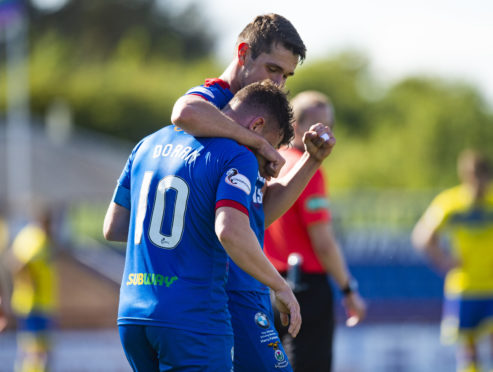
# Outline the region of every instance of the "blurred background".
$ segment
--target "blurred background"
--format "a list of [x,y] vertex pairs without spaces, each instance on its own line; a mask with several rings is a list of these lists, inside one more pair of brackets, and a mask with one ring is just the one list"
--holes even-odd
[[[129,371],[116,330],[116,313],[125,246],[104,242],[101,231],[103,218],[119,174],[134,144],[142,137],[169,123],[172,105],[187,89],[221,73],[231,58],[236,38],[241,29],[257,15],[273,11],[286,17],[296,26],[308,49],[307,59],[286,84],[292,96],[305,89],[316,89],[330,96],[335,107],[337,148],[324,165],[329,183],[336,235],[370,309],[366,323],[354,328],[345,328],[341,312],[335,343],[335,372],[398,371],[452,371],[454,367],[454,348],[440,345],[438,323],[440,318],[443,280],[410,245],[410,231],[436,192],[456,184],[456,155],[465,147],[477,148],[493,158],[493,43],[492,4],[486,1],[416,1],[400,4],[385,0],[338,2],[329,1],[277,2],[251,0],[242,4],[220,0],[201,1],[145,0],[0,0],[0,209],[8,226],[7,246],[27,220],[33,200],[48,203],[57,210],[57,238],[62,244],[55,256],[59,286],[58,327],[54,338],[54,371]],[[16,350],[14,318],[0,335],[0,371],[11,371]]]

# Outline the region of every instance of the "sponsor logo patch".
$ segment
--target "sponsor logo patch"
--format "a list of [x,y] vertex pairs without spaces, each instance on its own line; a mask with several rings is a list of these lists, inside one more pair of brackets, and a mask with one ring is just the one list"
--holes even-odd
[[311,197],[313,198],[309,198],[306,202],[306,209],[309,211],[315,211],[323,209],[329,209],[329,201],[324,197]]
[[128,279],[126,283],[127,286],[132,285],[140,286],[141,285],[148,285],[161,286],[166,285],[164,286],[169,287],[179,278],[176,276],[168,277],[170,276],[164,276],[160,274],[148,273],[131,273],[128,275]]
[[248,195],[250,194],[251,190],[251,184],[248,178],[240,173],[239,173],[237,169],[233,168],[227,171],[227,172],[225,180],[228,184],[237,188],[238,188],[243,191]]
[[255,314],[255,323],[260,327],[266,329],[270,327],[270,323],[268,318],[265,313],[259,312]]

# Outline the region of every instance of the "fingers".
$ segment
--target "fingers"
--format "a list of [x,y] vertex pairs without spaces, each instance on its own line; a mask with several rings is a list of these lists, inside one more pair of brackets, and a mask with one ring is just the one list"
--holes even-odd
[[351,327],[353,327],[357,325],[360,321],[360,317],[356,315],[351,315],[353,316],[349,316],[346,321],[346,326]]
[[259,169],[260,175],[268,181],[279,176],[279,173],[281,168],[276,166],[274,163],[267,163],[265,162],[261,165],[259,161]]
[[278,177],[279,174],[282,167],[283,166],[278,164],[280,163],[269,162],[267,165],[267,167],[266,172],[270,180],[271,177],[275,178]]
[[330,128],[320,123],[311,126],[309,130],[305,133],[306,139],[312,142],[315,146],[319,148],[326,147],[330,147],[335,145],[335,139]]
[[281,170],[285,163],[285,160],[279,152],[275,149],[267,142],[265,142],[264,146],[258,149],[257,159],[259,163],[259,169],[261,176],[269,180],[273,177],[275,178],[278,177]]
[[295,306],[293,305],[290,309],[290,324],[288,330],[288,331],[292,337],[296,337],[299,332],[301,325],[301,316],[299,308],[299,306]]
[[259,170],[260,176],[264,178],[266,181],[270,181],[270,180],[272,176],[272,171],[270,168],[269,164],[265,164],[265,165],[261,167],[259,165]]
[[343,304],[346,308],[347,316],[346,325],[349,327],[353,327],[360,323],[364,319],[366,312],[366,305],[363,299],[356,293],[352,293],[346,298],[346,302]]
[[275,293],[276,299],[276,305],[281,315],[281,321],[284,326],[289,325],[288,331],[292,337],[296,337],[300,329],[301,325],[301,317],[300,308],[299,304],[290,288],[286,283],[286,288]]
[[282,313],[281,311],[280,316],[281,324],[284,326],[288,326],[289,324],[289,315],[285,313]]

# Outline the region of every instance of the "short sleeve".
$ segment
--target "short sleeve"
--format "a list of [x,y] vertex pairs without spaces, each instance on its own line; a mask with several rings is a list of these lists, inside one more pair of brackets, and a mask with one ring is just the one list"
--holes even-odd
[[246,149],[241,149],[227,164],[220,178],[216,194],[216,209],[222,206],[229,206],[237,209],[247,214],[251,204],[258,174],[258,164],[254,155]]
[[135,147],[130,155],[118,180],[113,196],[112,201],[119,205],[131,210],[131,195],[130,191],[131,185],[131,173],[132,169],[133,161],[138,150],[143,141],[142,139]]
[[32,261],[37,257],[43,252],[43,248],[47,242],[47,237],[45,233],[38,227],[32,226],[28,226],[21,230],[17,236],[14,240],[12,246],[12,251],[17,260],[25,264]]
[[429,206],[425,211],[422,218],[425,224],[435,231],[442,229],[445,225],[449,214],[449,203],[447,202],[448,198],[447,199],[446,194],[442,193],[435,197]]
[[195,95],[200,97],[208,101],[220,109],[222,109],[231,99],[233,95],[228,86],[230,85],[219,79],[207,79],[204,85],[197,86],[190,89],[184,95]]
[[208,101],[213,101],[214,99],[214,95],[212,91],[201,85],[192,88],[188,90],[185,94],[186,95],[195,95],[200,97]]

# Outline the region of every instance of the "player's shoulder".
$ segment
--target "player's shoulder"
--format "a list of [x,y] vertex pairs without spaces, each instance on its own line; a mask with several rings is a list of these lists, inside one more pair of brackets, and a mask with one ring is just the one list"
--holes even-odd
[[189,89],[185,94],[199,93],[203,93],[207,95],[212,96],[211,92],[216,91],[230,91],[230,87],[228,83],[221,79],[215,78],[213,79],[206,79],[204,83],[200,85],[195,86]]
[[18,237],[22,237],[31,240],[35,240],[43,238],[45,234],[44,233],[43,229],[38,225],[34,223],[31,223],[26,225],[19,231],[18,236]]
[[459,208],[465,204],[466,204],[469,198],[467,196],[467,191],[463,185],[459,185],[452,187],[448,188],[440,192],[434,199],[432,203],[434,205],[438,205],[445,209],[454,209]]
[[225,106],[229,102],[233,96],[228,83],[220,79],[207,79],[204,84],[196,86],[188,90],[184,95],[195,95],[199,96],[221,108]]
[[180,128],[173,124],[169,124],[154,132],[142,138],[140,142],[135,147],[140,147],[144,145],[151,144],[155,142],[161,142],[166,141],[183,136],[191,136],[185,132]]
[[486,200],[488,204],[493,205],[493,184],[492,184],[488,186],[486,193]]
[[13,251],[16,256],[21,260],[25,261],[34,254],[34,251],[43,246],[47,239],[47,236],[45,232],[41,227],[36,224],[28,224],[22,228],[14,240],[13,245]]
[[240,144],[233,140],[225,138],[215,138],[210,140],[210,145],[205,146],[203,153],[205,156],[202,158],[207,161],[212,161],[218,165],[221,172],[232,169],[245,175],[252,180],[258,176],[258,162],[254,153],[245,146]]

